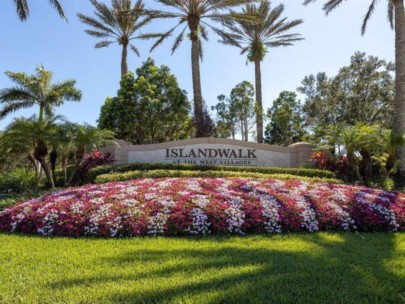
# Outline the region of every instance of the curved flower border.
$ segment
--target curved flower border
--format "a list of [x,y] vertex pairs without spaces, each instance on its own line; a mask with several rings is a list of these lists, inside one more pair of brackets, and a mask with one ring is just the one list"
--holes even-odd
[[26,201],[0,213],[0,231],[21,232],[46,236],[94,236],[117,237],[157,235],[173,236],[178,235],[205,235],[215,233],[242,234],[251,233],[277,233],[299,231],[405,231],[405,194],[368,188],[293,180],[287,181],[270,179],[190,178],[169,178],[165,179],[142,179],[125,182],[116,182],[100,185],[92,185],[64,190]]

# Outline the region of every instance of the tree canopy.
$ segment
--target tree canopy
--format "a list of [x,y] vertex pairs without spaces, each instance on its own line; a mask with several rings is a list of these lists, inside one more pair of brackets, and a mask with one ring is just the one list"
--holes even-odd
[[128,73],[122,78],[119,90],[116,97],[108,98],[102,107],[99,119],[99,127],[111,130],[116,133],[118,138],[137,144],[157,143],[166,141],[182,139],[190,137],[193,131],[192,126],[192,119],[189,114],[190,108],[190,104],[184,91],[180,89],[176,77],[172,74],[167,66],[156,67],[153,59],[149,58],[136,72],[137,78],[132,73]]
[[350,65],[343,67],[335,77],[330,78],[324,73],[319,73],[305,77],[297,91],[305,95],[305,102],[303,106],[303,111],[306,125],[312,130],[321,129],[329,125],[335,125],[342,123],[353,126],[358,123],[377,124],[392,127],[394,120],[394,86],[395,86],[393,73],[395,68],[393,64],[385,61],[373,56],[366,56],[366,53],[357,52],[351,58]]
[[286,146],[301,141],[303,136],[305,133],[303,125],[300,103],[295,92],[283,91],[273,103],[273,106],[268,111],[267,116],[270,121],[266,127],[265,136],[265,142],[269,144],[273,144]]

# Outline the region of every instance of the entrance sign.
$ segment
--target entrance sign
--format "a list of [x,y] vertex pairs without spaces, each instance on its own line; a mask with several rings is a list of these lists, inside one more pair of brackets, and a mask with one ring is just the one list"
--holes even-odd
[[108,146],[102,149],[102,152],[110,152],[115,158],[117,164],[140,163],[165,163],[180,164],[203,165],[238,166],[282,167],[286,168],[296,167],[309,162],[313,149],[312,145],[305,143],[298,143],[287,147],[273,146],[242,141],[216,138],[199,138],[187,140],[148,145],[132,145],[124,141],[118,141],[120,146]]

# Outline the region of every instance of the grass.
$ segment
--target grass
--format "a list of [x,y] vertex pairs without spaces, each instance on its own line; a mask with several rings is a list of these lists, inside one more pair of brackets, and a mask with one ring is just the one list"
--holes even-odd
[[147,238],[112,240],[96,239],[44,238],[2,233],[0,237],[0,303],[242,303],[405,303],[405,233],[389,234],[332,234],[326,233],[267,236],[187,238]]

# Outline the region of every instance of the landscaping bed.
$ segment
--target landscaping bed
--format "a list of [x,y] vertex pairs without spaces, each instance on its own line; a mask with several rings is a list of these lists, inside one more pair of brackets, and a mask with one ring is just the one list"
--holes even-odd
[[0,230],[44,235],[73,236],[96,236],[115,237],[153,235],[175,236],[180,235],[206,235],[215,233],[230,234],[261,233],[278,233],[308,231],[405,231],[405,194],[361,187],[293,180],[222,178],[167,178],[165,179],[140,179],[123,182],[115,182],[67,189],[23,202],[0,212]]

